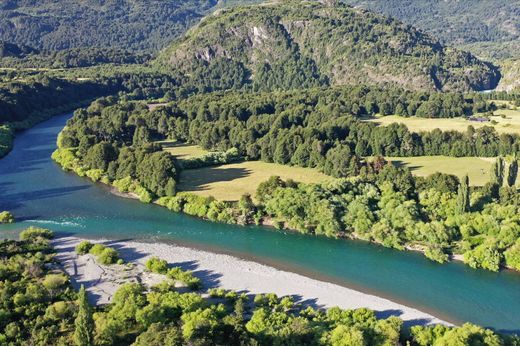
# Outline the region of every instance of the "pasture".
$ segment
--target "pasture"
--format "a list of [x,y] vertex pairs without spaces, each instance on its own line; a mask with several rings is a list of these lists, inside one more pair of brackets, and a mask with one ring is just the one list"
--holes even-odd
[[180,142],[174,141],[163,141],[159,142],[162,146],[164,151],[167,151],[177,159],[186,159],[203,155],[209,152],[197,145],[192,145]]
[[[390,116],[380,116],[366,119],[365,121],[373,122],[382,126],[386,126],[395,123],[401,123],[407,126],[409,130],[413,132],[430,131],[435,129],[439,129],[443,131],[453,130],[461,132],[465,132],[470,125],[475,128],[479,128],[485,126],[490,126],[496,129],[497,133],[511,133],[520,134],[520,110],[500,109],[494,112],[495,116],[490,117],[490,122],[481,122],[471,121],[461,117],[455,118],[433,118],[411,117],[404,117],[392,115]],[[475,116],[482,116],[481,113]],[[492,124],[493,120],[497,124]]]
[[462,177],[468,174],[471,186],[484,186],[490,179],[490,173],[495,160],[494,158],[464,157],[428,156],[420,157],[385,157],[386,160],[390,161],[395,165],[408,167],[415,176],[427,176],[437,172],[456,175]]
[[180,179],[178,186],[179,190],[193,193],[204,196],[212,196],[219,200],[232,201],[239,200],[243,194],[248,193],[254,196],[258,185],[262,182],[275,175],[280,176],[283,180],[292,179],[298,182],[309,183],[318,183],[332,178],[314,169],[282,165],[257,161],[248,161],[239,163],[185,170],[181,172]]

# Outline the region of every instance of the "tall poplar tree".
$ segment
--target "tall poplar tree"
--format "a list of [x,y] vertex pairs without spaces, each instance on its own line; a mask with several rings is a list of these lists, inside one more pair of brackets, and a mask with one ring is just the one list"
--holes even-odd
[[510,187],[515,185],[518,173],[518,162],[516,158],[515,157],[509,166],[508,176],[507,179],[507,183]]
[[457,211],[460,213],[464,213],[469,211],[470,209],[470,204],[469,183],[469,178],[467,174],[461,181],[458,188],[457,205]]
[[77,346],[94,346],[93,337],[94,323],[92,315],[92,310],[88,302],[86,292],[82,284],[78,297],[78,306],[79,308],[75,323],[74,341]]

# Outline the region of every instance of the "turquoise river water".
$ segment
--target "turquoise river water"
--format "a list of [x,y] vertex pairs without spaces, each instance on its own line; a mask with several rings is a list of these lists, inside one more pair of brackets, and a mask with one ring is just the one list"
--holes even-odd
[[12,152],[0,162],[0,210],[11,210],[21,222],[13,225],[0,226],[0,238],[12,236],[20,229],[32,225],[46,227],[58,232],[93,238],[134,239],[148,241],[172,242],[239,256],[337,283],[404,303],[457,323],[468,321],[507,332],[518,332],[520,328],[520,274],[509,271],[497,273],[472,269],[460,263],[436,264],[416,253],[395,251],[363,242],[329,239],[275,231],[261,227],[244,227],[213,223],[172,212],[160,207],[114,196],[105,187],[61,170],[50,158],[56,138],[69,116],[58,116],[18,135]]

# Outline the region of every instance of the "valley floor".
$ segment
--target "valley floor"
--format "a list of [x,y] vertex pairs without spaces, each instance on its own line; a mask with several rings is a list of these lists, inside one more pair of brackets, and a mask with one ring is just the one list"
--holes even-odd
[[157,283],[158,278],[144,270],[144,264],[149,257],[156,256],[166,260],[171,264],[191,271],[203,281],[204,289],[219,287],[249,294],[268,293],[275,293],[279,296],[293,295],[298,301],[316,308],[326,308],[336,306],[347,309],[351,309],[364,307],[375,310],[381,318],[393,315],[399,316],[408,325],[449,323],[419,310],[376,296],[290,272],[279,270],[269,266],[231,256],[163,243],[149,243],[130,241],[104,241],[104,243],[116,249],[125,261],[137,263],[132,270],[126,270],[121,266],[116,265],[108,267],[97,265],[90,256],[77,256],[73,249],[82,239],[71,237],[62,237],[54,240],[53,244],[58,252],[57,256],[72,279],[74,286],[84,285],[93,302],[100,304],[108,303],[120,284],[130,281],[138,281],[150,284]]

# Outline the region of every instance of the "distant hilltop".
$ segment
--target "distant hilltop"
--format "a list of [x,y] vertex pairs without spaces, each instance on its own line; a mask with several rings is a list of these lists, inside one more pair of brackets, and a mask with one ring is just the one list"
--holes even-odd
[[[161,53],[156,63],[165,71],[193,79],[219,79],[228,85],[217,86],[223,89],[249,84],[256,90],[266,90],[329,85],[364,84],[395,84],[412,90],[465,91],[495,89],[499,79],[498,69],[490,63],[484,62],[469,53],[444,46],[435,39],[397,20],[343,4],[336,1],[299,1],[295,0],[237,7],[217,11],[203,20]],[[208,89],[215,88],[208,84]]]

